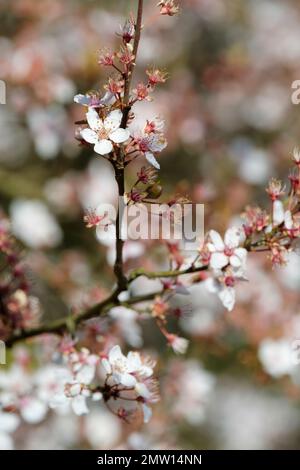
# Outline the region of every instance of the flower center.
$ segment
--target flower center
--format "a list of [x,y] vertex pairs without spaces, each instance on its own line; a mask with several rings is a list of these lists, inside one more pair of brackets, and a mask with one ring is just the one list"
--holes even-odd
[[128,369],[126,362],[122,359],[118,359],[114,364],[114,368],[117,373],[123,373],[127,371]]
[[233,255],[234,254],[234,250],[232,248],[226,247],[225,246],[224,253],[225,255],[229,257]]
[[147,139],[141,139],[139,142],[139,147],[141,152],[147,152],[149,149],[149,144]]
[[109,135],[109,133],[103,126],[102,128],[98,130],[98,135],[101,140],[106,139],[108,139]]
[[225,285],[228,287],[234,287],[235,283],[235,280],[233,276],[227,276],[225,279]]

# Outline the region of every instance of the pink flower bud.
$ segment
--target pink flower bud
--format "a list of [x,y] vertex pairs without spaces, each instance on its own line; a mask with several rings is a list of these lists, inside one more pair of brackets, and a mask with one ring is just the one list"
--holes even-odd
[[160,14],[163,15],[173,16],[177,14],[179,11],[179,6],[173,1],[175,0],[163,0],[158,3],[158,5],[160,8]]

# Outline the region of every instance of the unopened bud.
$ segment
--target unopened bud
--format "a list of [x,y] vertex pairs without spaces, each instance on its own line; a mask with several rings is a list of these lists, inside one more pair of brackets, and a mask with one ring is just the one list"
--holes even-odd
[[163,191],[163,189],[161,185],[157,183],[153,183],[155,184],[149,186],[147,189],[147,197],[151,198],[152,199],[158,199],[161,195]]

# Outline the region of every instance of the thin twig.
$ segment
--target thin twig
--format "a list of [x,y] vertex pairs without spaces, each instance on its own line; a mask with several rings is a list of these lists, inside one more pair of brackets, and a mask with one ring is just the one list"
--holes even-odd
[[[135,62],[131,64],[125,76],[123,106],[123,114],[121,124],[122,129],[127,127],[129,114],[131,107],[129,103],[130,97],[130,88],[137,55],[140,39],[142,26],[143,4],[143,0],[139,0],[138,6],[137,17],[135,27],[135,32],[133,50],[133,54],[135,58]],[[123,262],[123,252],[124,242],[122,239],[121,229],[122,225],[122,213],[119,206],[116,221],[116,258],[114,266],[114,272],[117,278],[119,291],[126,290],[128,282],[124,273]],[[117,157],[117,160],[114,165],[115,177],[118,186],[119,204],[122,204],[125,192],[124,171],[124,153],[122,148],[120,147]]]
[[117,299],[119,291],[116,289],[113,293],[104,300],[76,316],[68,316],[55,321],[50,324],[48,324],[28,330],[24,330],[11,336],[5,343],[7,347],[11,347],[15,343],[19,341],[38,336],[45,334],[56,334],[60,335],[66,332],[72,331],[75,326],[82,322],[101,315],[118,303],[118,299]]
[[200,272],[208,269],[207,265],[196,267],[193,265],[183,270],[176,270],[149,272],[142,270],[144,269],[139,269],[131,272],[129,279],[130,282],[141,276],[144,276],[150,279],[174,277],[182,276],[182,275]]
[[124,90],[124,102],[123,100],[124,105],[123,118],[121,123],[121,127],[125,128],[127,124],[129,114],[131,107],[129,104],[130,90],[133,74],[134,69],[136,62],[140,40],[142,27],[143,7],[143,0],[139,0],[138,7],[136,24],[135,25],[135,32],[133,50],[134,59],[134,63],[130,64],[128,72],[125,77]]
[[[120,291],[118,286],[109,296],[101,302],[84,311],[80,314],[73,317],[65,317],[50,324],[18,333],[11,336],[6,342],[6,346],[10,347],[17,342],[30,338],[46,334],[56,334],[60,335],[71,330],[73,328],[82,322],[90,319],[105,315],[108,310],[118,305],[129,306],[148,301],[153,300],[156,296],[161,295],[165,292],[164,288],[160,291],[138,296],[134,296],[123,302],[118,299]],[[150,279],[168,278],[177,277],[188,274],[191,274],[204,271],[208,269],[208,265],[197,267],[193,264],[190,267],[184,270],[176,270],[147,272],[142,269],[132,271],[128,279],[129,284],[139,277],[144,276]],[[252,246],[247,247],[248,251],[268,251],[266,246],[263,250],[256,250],[256,243],[253,243]]]
[[25,330],[19,333],[12,335],[5,343],[8,348],[20,341],[28,339],[45,334],[54,334],[61,335],[68,332],[78,325],[82,322],[93,318],[97,318],[106,314],[106,312],[115,306],[131,306],[140,303],[152,300],[157,296],[163,294],[165,290],[158,291],[139,296],[135,296],[123,302],[118,300],[118,295],[119,291],[116,289],[111,295],[101,302],[84,311],[79,315],[71,317],[65,317],[50,324],[28,330]]

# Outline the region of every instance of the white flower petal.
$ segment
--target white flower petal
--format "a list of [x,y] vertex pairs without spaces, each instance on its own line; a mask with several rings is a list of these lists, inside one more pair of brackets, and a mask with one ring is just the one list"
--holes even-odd
[[84,397],[90,397],[91,395],[91,391],[88,389],[83,389],[81,393]]
[[284,221],[285,213],[283,203],[280,201],[276,200],[273,205],[273,225],[279,225]]
[[145,156],[147,160],[151,165],[157,169],[160,169],[160,165],[157,161],[153,154],[151,152],[147,152],[146,151]]
[[41,401],[34,398],[30,398],[26,404],[25,406],[21,407],[21,408],[20,412],[22,417],[27,423],[34,424],[38,423],[43,420],[47,413],[47,408],[46,404],[42,403]]
[[114,131],[109,134],[109,137],[113,142],[118,143],[122,143],[126,141],[130,137],[130,133],[128,129],[118,128],[118,129]]
[[105,155],[111,152],[113,148],[113,147],[112,143],[108,140],[106,139],[102,139],[104,140],[100,140],[95,144],[94,149],[95,152],[101,155]]
[[153,152],[161,152],[167,146],[167,142],[163,135],[154,133],[148,136],[148,141],[149,149]]
[[234,249],[234,254],[230,259],[230,263],[235,269],[236,275],[240,277],[244,277],[246,268],[247,256],[248,254],[246,249],[241,247]]
[[49,407],[51,408],[64,407],[69,404],[69,399],[63,392],[61,393],[57,393],[53,396],[49,402]]
[[102,400],[103,396],[101,392],[95,392],[92,397],[93,402],[94,401],[98,401]]
[[95,365],[85,364],[85,366],[84,364],[76,375],[76,380],[80,383],[88,385],[93,381],[95,374]]
[[111,105],[115,103],[116,99],[115,95],[109,91],[107,91],[104,95],[102,99],[101,100],[101,104],[106,105]]
[[[207,245],[207,249],[208,247],[209,252],[212,252],[210,253],[217,251],[215,245],[212,243],[208,242]],[[222,251],[224,250],[219,250]]]
[[88,106],[90,103],[90,98],[86,95],[81,94],[77,94],[74,98],[74,102],[84,106]]
[[221,269],[227,265],[229,261],[228,257],[223,253],[214,252],[216,253],[212,253],[210,260],[210,265],[212,269]]
[[248,253],[246,249],[242,247],[239,247],[234,250],[234,254],[239,257],[242,261],[244,263],[246,262]]
[[176,338],[172,343],[171,345],[175,353],[180,354],[185,354],[187,350],[189,343],[189,341],[185,338],[180,337],[176,337]]
[[262,364],[264,369],[267,373],[275,378],[279,378],[293,373],[295,365],[292,359],[292,350],[291,346],[290,341],[286,338],[277,339],[265,338],[260,344],[258,351],[258,356]]
[[143,403],[142,407],[144,418],[144,423],[148,423],[150,420],[152,416],[152,411],[150,407],[148,405],[144,404]]
[[153,376],[153,369],[150,367],[143,365],[142,366],[139,370],[139,372],[143,377],[147,377],[146,378],[151,376],[152,374]]
[[242,262],[242,260],[236,255],[232,255],[229,260],[231,265],[234,267],[239,268],[241,266]]
[[182,285],[177,285],[175,289],[176,293],[182,295],[190,295],[190,292],[186,286]]
[[233,309],[235,302],[235,292],[234,288],[228,287],[229,288],[224,288],[220,291],[218,295],[225,308],[229,311],[230,311]]
[[115,345],[114,347],[110,349],[109,354],[108,353],[109,362],[112,363],[119,360],[124,360],[125,358],[126,357],[122,354],[121,349],[119,345]]
[[137,383],[135,386],[135,390],[138,395],[146,399],[149,399],[151,395],[150,391],[148,389],[144,383]]
[[205,288],[206,288],[208,292],[213,293],[218,293],[219,289],[220,291],[220,286],[218,281],[212,277],[211,277],[202,282]]
[[293,227],[293,221],[291,211],[287,210],[289,211],[286,211],[284,217],[284,221],[285,227],[289,230],[291,230]]
[[72,399],[71,405],[73,410],[76,415],[80,416],[89,413],[89,411],[86,404],[86,400],[84,396],[78,395],[78,396]]
[[104,120],[104,128],[111,132],[117,130],[120,126],[122,119],[122,112],[119,110],[113,110]]
[[136,384],[136,379],[133,375],[127,374],[122,374],[120,378],[120,383],[126,387],[134,387]]
[[223,251],[225,247],[224,244],[224,243],[219,233],[214,230],[210,230],[209,235],[212,242],[216,250],[221,251]]
[[230,248],[235,248],[239,246],[240,242],[240,231],[238,228],[234,227],[233,228],[229,228],[226,232],[224,238],[225,245]]
[[138,371],[142,366],[141,358],[138,352],[129,352],[127,356],[128,364],[129,370],[130,368],[130,372]]
[[99,116],[97,112],[94,108],[89,108],[88,112],[86,114],[87,121],[89,126],[92,130],[97,131],[102,127],[103,123]]
[[81,386],[80,383],[74,383],[74,384],[70,386],[70,395],[73,397],[75,397],[80,394],[81,390]]
[[102,359],[101,363],[107,374],[111,374],[112,370],[111,366],[109,362],[105,357],[104,359]]
[[98,141],[98,136],[95,131],[89,128],[86,128],[80,131],[81,138],[82,137],[86,142],[94,144]]

